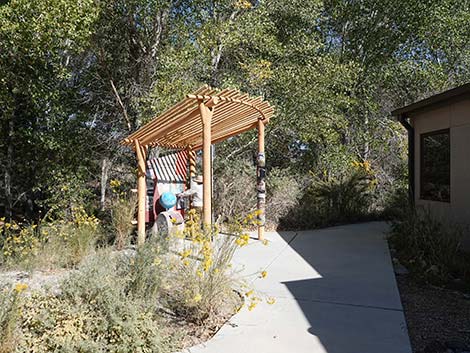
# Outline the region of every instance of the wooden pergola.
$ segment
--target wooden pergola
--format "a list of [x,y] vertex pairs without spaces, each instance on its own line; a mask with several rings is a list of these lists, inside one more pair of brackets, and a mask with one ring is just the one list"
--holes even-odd
[[206,226],[211,224],[212,207],[211,202],[211,168],[210,151],[211,145],[252,129],[258,128],[258,164],[257,168],[258,212],[258,238],[263,240],[265,219],[265,170],[264,137],[265,126],[274,114],[274,108],[260,97],[251,97],[234,89],[226,89],[219,91],[204,85],[192,94],[187,94],[185,98],[126,138],[122,143],[136,150],[138,169],[138,243],[143,243],[145,238],[146,159],[149,147],[157,146],[167,148],[188,151],[190,167],[190,177],[194,177],[195,169],[195,152],[202,149],[203,153],[203,221]]

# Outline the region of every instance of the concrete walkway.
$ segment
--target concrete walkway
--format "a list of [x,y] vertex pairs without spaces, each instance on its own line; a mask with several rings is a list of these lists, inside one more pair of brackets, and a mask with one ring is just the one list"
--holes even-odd
[[256,290],[264,295],[277,298],[274,306],[263,303],[250,312],[244,309],[236,315],[207,343],[190,349],[191,353],[356,353],[411,353],[404,317],[385,237],[386,224],[375,222],[335,227],[315,231],[267,233],[268,247],[255,240],[237,253],[235,261],[238,265],[243,264],[245,275],[262,270],[269,272],[267,278],[254,280],[253,285]]

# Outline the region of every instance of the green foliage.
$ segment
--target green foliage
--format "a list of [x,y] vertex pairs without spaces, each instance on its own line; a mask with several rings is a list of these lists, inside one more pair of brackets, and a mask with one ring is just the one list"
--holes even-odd
[[[470,27],[468,4],[454,0],[398,2],[394,0],[329,1],[181,1],[131,0],[94,1],[46,0],[12,0],[0,7],[0,162],[3,174],[0,212],[10,218],[37,220],[47,215],[52,219],[70,217],[72,207],[84,206],[89,214],[97,207],[96,194],[102,193],[102,209],[106,204],[106,180],[117,175],[128,183],[134,183],[134,158],[131,151],[119,145],[120,140],[202,83],[208,83],[219,88],[234,87],[265,98],[276,106],[276,115],[268,126],[266,137],[268,171],[281,170],[289,174],[293,184],[308,179],[310,170],[323,179],[324,169],[330,178],[339,178],[353,160],[370,161],[376,180],[376,194],[370,200],[372,208],[380,209],[397,182],[402,183],[406,156],[406,133],[399,123],[389,118],[392,108],[469,80],[470,53],[466,44]],[[253,209],[255,200],[249,196],[255,134],[247,133],[218,145],[215,178],[219,213],[229,216]],[[228,170],[241,173],[240,188],[227,178]],[[110,161],[110,171],[100,169],[103,161]],[[293,202],[280,208],[295,207]]]
[[470,278],[470,257],[462,251],[461,245],[461,241],[463,233],[463,228],[455,224],[444,224],[428,210],[420,210],[417,212],[410,210],[399,219],[392,222],[389,238],[390,242],[397,252],[399,259],[417,278],[437,284],[447,284],[455,279],[460,279],[466,281]]
[[[155,309],[156,301],[154,294],[145,292],[148,287],[139,288],[143,291],[129,294],[135,274],[134,270],[144,269],[122,265],[131,261],[141,261],[140,256],[150,256],[148,252],[144,255],[140,253],[135,255],[135,259],[120,254],[113,256],[107,252],[91,257],[61,285],[62,293],[57,297],[39,294],[33,294],[26,302],[23,308],[24,314],[22,325],[22,344],[16,348],[18,352],[33,350],[71,352],[83,351],[92,352],[112,351],[127,352],[170,352],[173,346],[169,338],[164,337]],[[159,270],[151,261],[153,268],[153,280],[159,281]]]
[[74,76],[76,58],[87,44],[91,33],[90,27],[98,14],[93,8],[94,1],[88,0],[77,2],[65,0],[41,0],[37,1],[13,0],[0,7],[0,107],[0,125],[0,145],[1,149],[0,162],[3,166],[5,195],[4,199],[7,218],[11,217],[12,210],[15,206],[24,212],[30,218],[37,217],[40,205],[35,201],[46,199],[51,177],[61,172],[65,174],[78,171],[89,165],[88,153],[83,152],[90,146],[79,141],[87,140],[92,143],[91,136],[85,126],[85,118],[77,110],[77,93],[75,89]]
[[[308,186],[303,188],[297,204],[289,209],[279,221],[280,227],[291,229],[301,229],[322,227],[351,222],[355,222],[367,220],[374,216],[370,208],[372,204],[372,199],[376,185],[376,179],[368,161],[362,162],[354,161],[347,172],[345,168],[343,174],[337,175],[329,175],[325,169],[323,175],[318,176],[312,172],[309,180],[304,183]],[[289,199],[289,195],[285,196]]]

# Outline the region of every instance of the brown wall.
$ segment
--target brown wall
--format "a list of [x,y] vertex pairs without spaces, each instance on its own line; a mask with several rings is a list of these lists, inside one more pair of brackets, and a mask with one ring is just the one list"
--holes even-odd
[[[429,207],[436,216],[453,222],[462,223],[470,225],[470,99],[465,99],[444,105],[415,114],[410,119],[415,131],[415,202],[418,207]],[[450,128],[451,160],[451,177],[450,203],[422,200],[420,198],[420,134]]]

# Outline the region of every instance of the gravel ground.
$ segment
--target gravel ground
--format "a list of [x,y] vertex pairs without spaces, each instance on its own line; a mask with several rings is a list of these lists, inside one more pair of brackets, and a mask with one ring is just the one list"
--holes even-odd
[[5,286],[10,287],[17,283],[26,284],[28,287],[26,292],[29,293],[32,291],[48,292],[52,294],[57,294],[61,291],[59,290],[60,282],[72,272],[69,270],[56,270],[54,271],[35,271],[31,272],[19,271],[12,271],[0,272],[0,288]]
[[397,274],[397,281],[405,314],[412,346],[414,353],[470,353],[470,295],[464,293],[423,284],[418,284],[409,274]]

